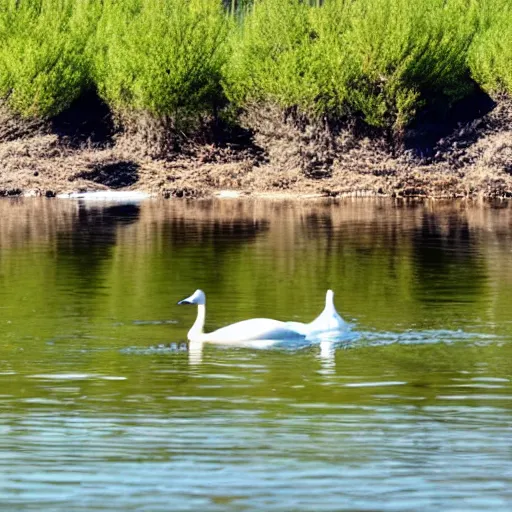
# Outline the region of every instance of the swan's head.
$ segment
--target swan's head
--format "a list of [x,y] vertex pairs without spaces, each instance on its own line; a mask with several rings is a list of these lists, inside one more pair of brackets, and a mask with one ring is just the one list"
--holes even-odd
[[189,297],[182,300],[178,302],[178,305],[189,304],[204,305],[206,301],[205,294],[202,290],[198,289]]
[[328,289],[326,295],[326,304],[333,303],[334,293],[331,289]]

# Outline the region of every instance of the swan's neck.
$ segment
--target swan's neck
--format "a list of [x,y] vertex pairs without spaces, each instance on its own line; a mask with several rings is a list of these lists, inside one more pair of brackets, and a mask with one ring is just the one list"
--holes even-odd
[[204,334],[205,312],[205,304],[199,304],[198,306],[196,319],[193,325],[189,331],[187,336],[190,341],[200,341]]

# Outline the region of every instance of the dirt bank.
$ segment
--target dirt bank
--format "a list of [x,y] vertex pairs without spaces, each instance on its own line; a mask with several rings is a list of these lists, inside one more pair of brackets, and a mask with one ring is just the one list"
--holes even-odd
[[[132,146],[114,138],[109,144],[96,144],[92,142],[70,143],[70,139],[36,124],[20,129],[20,124],[4,118],[0,128],[0,195],[45,195],[51,197],[60,193],[95,190],[139,190],[166,197],[200,197],[217,194],[221,191],[232,191],[244,195],[283,194],[289,197],[316,194],[331,196],[352,195],[356,196],[457,197],[512,197],[512,100],[500,100],[494,109],[482,117],[457,126],[449,135],[437,141],[425,155],[419,150],[406,151],[399,156],[393,156],[383,145],[362,137],[345,145],[343,149],[329,155],[316,170],[314,165],[304,166],[296,159],[297,153],[288,156],[289,146],[284,139],[276,138],[271,152],[241,149],[234,146],[201,145],[194,150],[170,160],[156,160],[143,155]],[[308,148],[303,148],[298,153],[307,154]],[[316,159],[308,157],[310,163]]]

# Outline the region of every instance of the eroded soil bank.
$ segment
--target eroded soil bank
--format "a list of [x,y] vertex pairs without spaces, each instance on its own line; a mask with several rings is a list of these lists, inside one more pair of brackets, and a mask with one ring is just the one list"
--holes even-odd
[[512,101],[504,98],[484,116],[465,123],[460,123],[446,136],[437,140],[426,153],[418,149],[406,151],[395,157],[385,146],[369,138],[359,137],[327,157],[315,154],[315,148],[302,138],[285,131],[262,144],[256,134],[252,150],[231,145],[203,144],[188,152],[170,159],[161,160],[145,156],[135,145],[115,136],[109,143],[97,144],[89,139],[78,144],[68,137],[42,126],[20,127],[15,120],[4,118],[0,124],[0,195],[45,195],[51,197],[61,193],[100,190],[138,190],[165,197],[204,197],[228,191],[242,195],[282,194],[288,197],[310,195],[340,196],[467,197],[512,197]]

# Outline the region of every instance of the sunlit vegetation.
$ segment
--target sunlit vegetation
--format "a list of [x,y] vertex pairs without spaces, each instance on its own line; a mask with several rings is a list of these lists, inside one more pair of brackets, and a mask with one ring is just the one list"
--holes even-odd
[[480,25],[469,55],[470,68],[475,79],[483,88],[494,94],[504,94],[512,95],[512,23],[512,3],[507,0],[482,0],[480,13]]
[[45,118],[54,116],[69,107],[91,85],[90,60],[90,46],[95,24],[99,15],[99,4],[97,0],[0,0],[0,98],[14,111],[27,117]]
[[221,69],[225,62],[228,21],[219,2],[207,0],[125,0],[121,2],[105,0],[97,32],[97,52],[94,59],[94,78],[100,94],[108,103],[114,111],[126,117],[143,113],[153,119],[166,120],[181,129],[201,115],[213,113],[222,102]]
[[33,118],[50,118],[65,110],[86,91],[96,90],[120,120],[138,123],[159,122],[162,130],[194,131],[205,117],[217,117],[231,104],[230,115],[269,104],[314,120],[342,121],[357,118],[369,125],[398,134],[412,122],[425,107],[445,112],[456,101],[472,93],[477,83],[491,93],[512,93],[512,31],[510,24],[512,8],[506,0],[331,0],[304,2],[296,0],[0,0],[0,100],[16,113]]
[[232,58],[226,72],[227,91],[233,101],[241,106],[253,102],[276,102],[281,108],[299,107],[304,113],[318,116],[361,115],[368,125],[399,130],[411,122],[420,107],[440,101],[447,106],[470,92],[472,87],[466,56],[476,29],[476,4],[470,0],[428,0],[422,1],[400,0],[327,0],[320,9],[294,0],[263,0],[256,3],[245,19],[236,40]]

